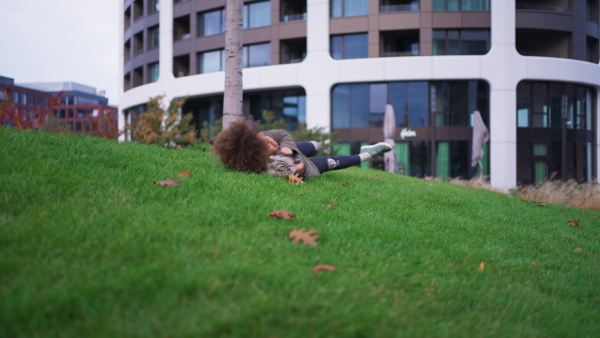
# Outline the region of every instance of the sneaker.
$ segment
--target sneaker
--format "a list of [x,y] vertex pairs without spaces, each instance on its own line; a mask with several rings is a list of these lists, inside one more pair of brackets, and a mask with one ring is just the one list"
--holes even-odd
[[367,153],[369,154],[374,158],[384,153],[392,150],[392,146],[387,143],[383,142],[380,142],[373,145],[362,146],[360,149],[361,154],[362,153]]

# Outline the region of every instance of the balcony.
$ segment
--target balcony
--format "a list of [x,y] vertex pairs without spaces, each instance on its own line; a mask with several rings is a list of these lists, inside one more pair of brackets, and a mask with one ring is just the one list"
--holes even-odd
[[530,0],[522,1],[516,0],[516,9],[521,10],[540,11],[557,13],[566,14],[571,14],[570,4],[568,0],[549,1],[547,0]]

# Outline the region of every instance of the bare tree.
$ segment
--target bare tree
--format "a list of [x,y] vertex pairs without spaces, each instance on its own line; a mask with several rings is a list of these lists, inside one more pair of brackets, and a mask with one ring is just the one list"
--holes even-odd
[[243,91],[242,68],[242,50],[243,0],[227,0],[226,7],[225,58],[225,77],[223,113],[223,129],[227,129],[230,123],[243,117]]

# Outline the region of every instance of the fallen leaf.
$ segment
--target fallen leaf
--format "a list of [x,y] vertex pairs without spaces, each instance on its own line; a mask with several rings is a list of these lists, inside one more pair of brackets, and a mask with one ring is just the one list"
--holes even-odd
[[481,262],[479,268],[478,267],[478,272],[483,272],[485,268],[485,266],[484,262]]
[[295,195],[300,195],[300,196],[305,194],[301,192],[302,193],[298,193]]
[[382,178],[378,175],[375,175],[375,179],[380,179]]
[[277,217],[275,218],[286,220],[290,220],[296,216],[295,214],[286,210],[277,210],[269,213],[268,215],[272,217]]
[[547,204],[539,203],[535,205],[541,207],[548,205]]
[[473,187],[474,183],[472,182],[468,182],[466,185],[466,187],[470,188]]
[[538,262],[534,262],[529,265],[531,266],[537,266],[538,264]]
[[335,197],[333,200],[334,202],[340,199],[338,198],[340,197]]
[[579,226],[579,219],[574,219],[576,220],[569,220],[568,223],[569,224],[574,227],[578,228]]
[[189,170],[185,170],[182,172],[178,173],[178,176],[182,178],[186,177],[191,175],[191,170],[187,169]]
[[313,268],[313,272],[316,273],[320,272],[321,271],[331,271],[335,270],[335,267],[331,265],[324,264],[322,265],[318,265]]
[[296,175],[288,175],[288,181],[293,184],[295,185],[304,184],[303,179],[297,175],[299,175],[299,173],[294,174]]
[[177,151],[181,151],[182,148],[181,147],[177,147],[176,150]]
[[332,209],[333,208],[333,204],[328,204],[326,208],[327,209]]
[[295,229],[290,232],[288,238],[293,239],[291,244],[296,244],[301,241],[305,245],[317,246],[318,243],[316,241],[320,236],[316,235],[312,235],[319,231],[314,229],[306,231],[304,228],[299,230]]
[[582,252],[582,248],[576,248],[572,251],[577,252]]
[[154,182],[154,184],[158,185],[163,187],[172,186],[180,187],[179,183],[182,181],[178,180],[175,180],[171,178],[167,178],[166,180],[158,182]]
[[523,202],[530,203],[528,204],[534,203],[534,201],[523,199],[521,197],[520,201]]
[[348,184],[348,182],[343,183],[336,185],[338,186],[344,186]]

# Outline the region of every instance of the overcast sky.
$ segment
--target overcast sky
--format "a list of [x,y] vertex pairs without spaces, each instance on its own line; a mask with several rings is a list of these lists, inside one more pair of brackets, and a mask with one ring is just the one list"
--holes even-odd
[[0,0],[0,76],[14,78],[16,83],[37,82],[76,82],[105,91],[111,105],[117,105],[119,96],[118,89],[119,85],[118,62],[119,55],[118,17],[118,0]]

